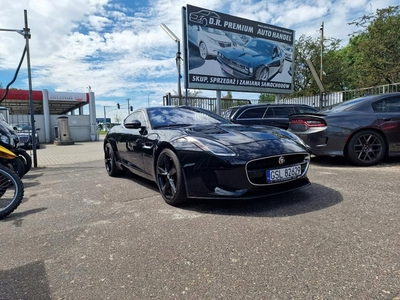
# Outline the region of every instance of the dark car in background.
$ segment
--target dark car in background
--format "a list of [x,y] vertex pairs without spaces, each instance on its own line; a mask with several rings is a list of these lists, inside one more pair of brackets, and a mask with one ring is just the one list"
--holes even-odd
[[[32,137],[32,127],[30,124],[26,123],[17,123],[15,124],[11,124],[11,126],[17,135],[19,139],[19,147],[26,149],[31,149],[33,144]],[[39,138],[37,133],[35,133],[36,144],[36,148],[39,149],[40,147]],[[40,130],[40,128],[35,128],[35,132],[36,131]]]
[[182,107],[164,106],[166,107],[149,107],[136,110],[125,119],[122,125],[113,127],[107,134],[104,140],[105,166],[109,176],[119,176],[123,171],[128,170],[147,179],[155,181],[163,198],[168,204],[177,205],[184,203],[188,198],[219,199],[251,199],[294,190],[309,185],[307,175],[310,159],[310,155],[305,144],[295,135],[287,131],[272,127],[258,128],[233,124],[220,116],[204,109],[186,106]]
[[326,108],[314,114],[310,113],[289,116],[290,120],[289,130],[299,136],[310,147],[313,154],[317,156],[344,156],[351,162],[356,165],[363,166],[368,166],[378,164],[386,155],[393,156],[400,156],[400,93],[383,94],[363,97],[343,102],[335,106]]
[[234,123],[246,125],[256,125],[273,126],[285,129],[289,128],[289,115],[297,113],[314,113],[319,110],[309,105],[301,104],[259,104],[257,105],[245,105],[232,107],[223,112],[222,116]]
[[277,73],[281,73],[283,69],[285,58],[284,52],[278,45],[266,40],[258,38],[254,38],[242,46],[222,48],[218,50],[217,59],[223,72],[236,78],[242,78],[259,80],[263,81],[267,81],[274,77]]

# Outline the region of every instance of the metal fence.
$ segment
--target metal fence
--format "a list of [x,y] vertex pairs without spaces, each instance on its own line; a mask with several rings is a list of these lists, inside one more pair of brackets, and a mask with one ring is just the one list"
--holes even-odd
[[[173,96],[168,94],[163,97],[163,105],[168,106],[186,105],[206,109],[215,112],[217,111],[217,98],[197,97],[188,97],[182,96],[181,99],[177,96]],[[249,100],[245,99],[221,99],[221,110],[225,110],[233,106],[243,105],[253,103]]]
[[400,92],[400,83],[394,83],[396,84],[391,84],[372,87],[341,91],[339,92],[325,93],[321,95],[308,96],[292,98],[283,98],[279,101],[282,103],[293,104],[297,104],[299,103],[321,108],[334,105],[345,101],[364,96],[395,92]]
[[[334,105],[345,101],[364,96],[395,92],[400,92],[400,83],[394,83],[396,84],[391,84],[365,88],[328,93],[320,95],[297,97],[293,98],[281,96],[277,102],[287,104],[306,104],[315,107],[321,108]],[[168,94],[163,97],[163,105],[186,105],[203,108],[211,111],[216,112],[216,98],[198,97],[181,97],[175,96]],[[233,106],[248,104],[258,104],[258,99],[249,100],[247,99],[221,99],[221,112]]]

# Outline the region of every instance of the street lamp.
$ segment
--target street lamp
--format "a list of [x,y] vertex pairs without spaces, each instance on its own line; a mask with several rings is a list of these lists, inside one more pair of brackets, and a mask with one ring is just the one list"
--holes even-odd
[[177,43],[176,63],[177,67],[178,75],[178,87],[179,105],[183,104],[181,102],[181,59],[180,44],[180,40],[166,25],[162,23],[160,26],[171,38],[173,40]]
[[128,111],[128,116],[130,113],[130,105],[129,101],[130,103],[130,98],[125,99],[127,100],[128,108],[127,107]]
[[31,37],[30,29],[28,26],[28,21],[27,10],[24,10],[24,20],[25,26],[22,30],[14,29],[4,29],[0,28],[0,31],[18,32],[17,33],[24,36],[25,40],[24,56],[26,52],[27,60],[28,83],[29,87],[29,102],[31,125],[32,129],[31,132],[32,142],[33,158],[33,162],[35,169],[37,166],[36,144],[35,133],[36,129],[35,128],[34,109],[33,98],[32,84],[31,69],[30,55],[29,40]]
[[154,94],[156,92],[149,92],[148,95],[148,108],[150,106],[149,103],[149,96],[150,94]]

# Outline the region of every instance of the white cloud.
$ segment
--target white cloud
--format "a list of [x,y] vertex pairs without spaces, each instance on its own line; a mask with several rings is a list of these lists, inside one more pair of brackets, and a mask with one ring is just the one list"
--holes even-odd
[[[98,103],[116,103],[119,99],[132,98],[131,102],[134,106],[147,105],[148,92],[156,92],[150,96],[155,103],[162,101],[162,96],[177,89],[177,72],[175,62],[177,45],[160,27],[161,22],[165,24],[180,38],[182,33],[181,10],[184,5],[189,4],[249,19],[294,29],[297,37],[303,34],[318,38],[320,22],[325,22],[325,36],[341,39],[346,42],[349,34],[355,30],[347,23],[365,14],[390,5],[396,5],[398,0],[359,0],[323,1],[277,0],[268,1],[242,0],[207,0],[201,1],[167,0],[141,1],[150,6],[139,5],[140,1],[125,1],[126,5],[121,2],[106,0],[74,0],[64,1],[42,0],[22,0],[16,1],[0,0],[1,13],[0,28],[9,28],[22,29],[24,25],[24,9],[27,9],[28,21],[32,36],[30,47],[34,89],[42,89],[70,91],[85,91],[89,84],[95,93]],[[15,33],[0,32],[0,81],[4,86],[7,82],[1,74],[6,70],[14,70],[19,62],[25,42],[22,36]],[[247,93],[234,93],[234,97],[240,94],[244,97],[256,98],[257,94]],[[26,88],[27,82],[19,80],[17,88]],[[26,63],[19,78],[26,78]],[[203,95],[215,96],[215,91],[204,91]]]

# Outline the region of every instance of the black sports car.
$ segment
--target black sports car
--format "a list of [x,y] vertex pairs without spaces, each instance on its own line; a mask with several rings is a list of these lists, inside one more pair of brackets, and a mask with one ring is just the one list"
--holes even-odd
[[285,58],[283,51],[275,44],[263,39],[258,38],[254,38],[243,46],[222,48],[218,50],[217,61],[218,61],[223,72],[236,78],[257,79],[255,80],[267,81],[273,78],[277,73],[281,73],[283,69]]
[[289,130],[299,136],[310,147],[313,154],[317,156],[344,156],[356,165],[365,166],[373,165],[378,163],[387,155],[392,156],[396,156],[400,155],[400,93],[390,93],[363,97],[343,102],[336,106],[327,108],[317,113],[297,114],[290,116]]
[[233,124],[220,116],[206,110],[185,106],[183,107],[149,107],[136,110],[125,119],[122,125],[113,127],[107,134],[104,140],[105,166],[109,176],[116,176],[127,170],[156,182],[165,201],[172,205],[178,205],[190,198],[210,198],[214,199],[231,198],[249,199],[289,191],[309,185],[307,174],[310,160],[310,156],[304,143],[296,136],[290,132],[273,127],[252,127]]

